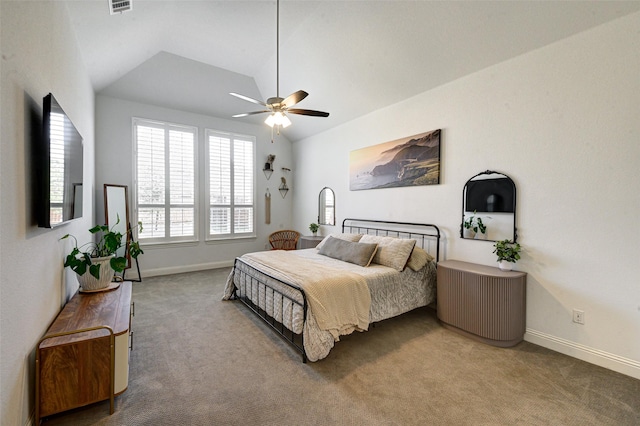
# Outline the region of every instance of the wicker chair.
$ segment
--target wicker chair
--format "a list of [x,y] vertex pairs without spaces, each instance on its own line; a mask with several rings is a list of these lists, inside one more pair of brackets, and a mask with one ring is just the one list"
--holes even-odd
[[300,236],[299,232],[292,230],[282,230],[271,233],[268,238],[269,242],[274,250],[295,250],[297,247],[298,240]]

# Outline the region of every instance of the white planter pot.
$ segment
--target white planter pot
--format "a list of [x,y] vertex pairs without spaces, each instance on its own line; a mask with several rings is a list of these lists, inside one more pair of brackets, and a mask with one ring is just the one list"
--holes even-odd
[[498,264],[499,268],[504,271],[511,271],[513,267],[513,263],[502,260],[503,261],[499,261]]
[[475,238],[476,234],[473,230],[465,228],[463,230],[463,236],[464,238],[473,239]]
[[108,287],[113,279],[115,272],[110,265],[110,260],[115,256],[106,256],[108,257],[92,258],[91,260],[93,264],[99,264],[100,268],[99,279],[97,279],[89,273],[88,267],[84,275],[77,275],[79,283],[83,290],[90,291],[102,289]]

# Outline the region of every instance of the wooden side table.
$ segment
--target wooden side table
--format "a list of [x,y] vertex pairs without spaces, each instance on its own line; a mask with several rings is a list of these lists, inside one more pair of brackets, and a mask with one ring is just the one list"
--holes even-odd
[[131,282],[125,280],[117,289],[94,293],[77,293],[70,299],[39,343],[36,352],[36,424],[39,424],[41,418],[53,414],[104,400],[110,400],[110,414],[114,409],[114,397],[125,391],[128,385],[129,359],[129,352],[131,348],[131,318],[133,311]]
[[438,262],[437,269],[437,315],[444,327],[488,344],[501,347],[511,347],[523,340],[525,329],[526,299],[526,273],[515,271],[506,272],[494,267],[453,260]]
[[302,249],[315,248],[325,237],[321,236],[302,236],[300,237],[299,248]]

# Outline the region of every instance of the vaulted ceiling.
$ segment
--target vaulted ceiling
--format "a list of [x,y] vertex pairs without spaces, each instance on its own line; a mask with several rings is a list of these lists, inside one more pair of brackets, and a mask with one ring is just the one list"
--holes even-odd
[[[302,89],[310,94],[298,107],[331,112],[328,118],[292,116],[293,125],[283,131],[290,140],[296,141],[490,66],[617,18],[640,10],[639,1],[305,1],[281,0],[280,8],[280,97]],[[67,5],[83,58],[96,92],[140,102],[225,118],[262,107],[230,96],[230,91],[263,100],[276,95],[276,4],[274,0],[252,1],[133,0],[133,10],[118,15],[109,15],[109,0],[68,1]],[[237,120],[260,123],[266,116],[260,115]]]

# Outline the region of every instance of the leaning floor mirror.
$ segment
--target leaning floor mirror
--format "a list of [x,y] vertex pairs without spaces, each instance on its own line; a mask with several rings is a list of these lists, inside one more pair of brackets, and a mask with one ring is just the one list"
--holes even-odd
[[[123,280],[128,269],[130,269],[132,260],[128,252],[129,243],[131,238],[130,226],[130,222],[128,204],[128,193],[126,185],[104,184],[104,194],[105,216],[106,225],[111,229],[127,236],[126,245],[120,248],[117,253],[118,256],[126,256],[127,262],[127,266],[122,275]],[[132,279],[128,278],[127,280],[140,282],[142,279],[139,266],[137,259],[135,259],[138,279]]]

